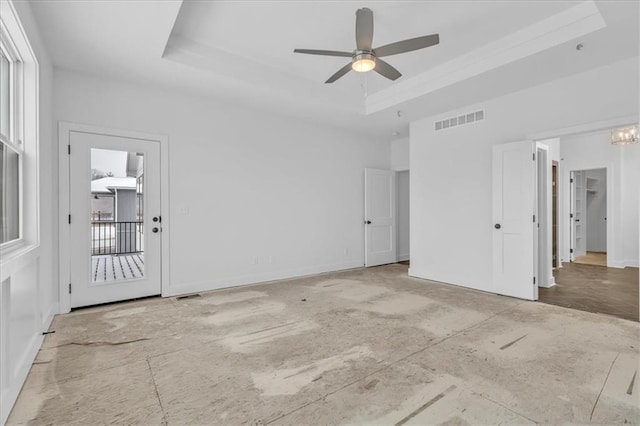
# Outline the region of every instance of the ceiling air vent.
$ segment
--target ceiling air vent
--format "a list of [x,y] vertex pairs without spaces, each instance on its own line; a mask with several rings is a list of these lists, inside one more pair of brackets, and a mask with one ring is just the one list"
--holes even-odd
[[469,113],[439,121],[435,122],[435,130],[437,131],[450,128],[473,123],[475,122],[484,120],[484,110],[480,110],[478,111]]

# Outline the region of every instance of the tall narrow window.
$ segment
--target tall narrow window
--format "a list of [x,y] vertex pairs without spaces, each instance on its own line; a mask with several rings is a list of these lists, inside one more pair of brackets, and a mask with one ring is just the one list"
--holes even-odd
[[17,72],[19,61],[17,55],[4,40],[4,36],[0,41],[0,245],[20,239],[20,194],[21,158],[22,150],[18,139],[20,118],[17,106],[18,85]]

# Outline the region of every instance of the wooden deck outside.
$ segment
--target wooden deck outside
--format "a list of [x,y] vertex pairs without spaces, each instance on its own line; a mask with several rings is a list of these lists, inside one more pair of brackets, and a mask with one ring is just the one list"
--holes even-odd
[[92,281],[95,283],[140,278],[144,277],[144,253],[133,253],[135,254],[117,255],[100,255],[92,256]]

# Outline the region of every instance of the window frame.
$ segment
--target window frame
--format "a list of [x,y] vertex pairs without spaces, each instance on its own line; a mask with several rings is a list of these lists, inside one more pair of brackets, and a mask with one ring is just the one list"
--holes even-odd
[[24,74],[23,61],[16,46],[9,36],[9,32],[4,23],[0,19],[0,49],[5,57],[9,62],[9,106],[8,135],[0,134],[0,143],[18,155],[18,237],[0,244],[0,256],[4,256],[9,252],[25,244],[24,231],[24,157],[23,131],[24,127]]

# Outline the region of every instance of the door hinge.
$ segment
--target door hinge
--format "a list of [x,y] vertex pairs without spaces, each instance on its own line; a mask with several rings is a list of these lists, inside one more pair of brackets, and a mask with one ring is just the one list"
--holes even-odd
[[71,153],[71,146],[72,145],[68,144],[68,155],[72,154]]
[[533,153],[532,156],[533,161],[535,161],[535,153]]
[[573,213],[570,213],[570,218],[573,218],[574,217]]
[[533,218],[533,223],[537,222],[536,221],[536,216],[534,213]]
[[574,251],[572,247],[570,250],[570,253],[573,253]]
[[574,179],[572,178],[570,178],[570,183],[573,183],[574,181]]
[[73,293],[72,292],[72,284],[70,283],[69,282],[68,289],[69,294]]
[[533,279],[533,283],[535,286],[536,282],[536,278],[534,275]]
[[71,224],[71,214],[69,214],[68,217],[68,223]]

